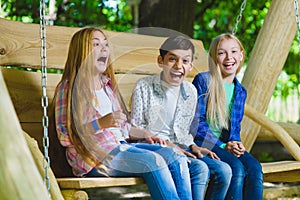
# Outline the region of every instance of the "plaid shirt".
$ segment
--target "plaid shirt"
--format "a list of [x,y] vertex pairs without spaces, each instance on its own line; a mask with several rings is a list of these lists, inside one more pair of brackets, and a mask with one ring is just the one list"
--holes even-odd
[[[166,100],[166,95],[162,87],[160,76],[160,74],[155,74],[157,75],[148,76],[139,80],[136,85],[132,98],[131,122],[135,126],[139,128],[144,129],[151,131],[153,127],[157,125],[157,123],[161,123],[160,111],[166,109],[162,106]],[[175,143],[183,148],[187,147],[194,143],[193,140],[193,135],[189,133],[190,125],[194,117],[197,101],[197,93],[195,87],[191,83],[187,81],[183,81],[180,86],[180,94],[176,106],[174,117],[174,122],[172,128],[175,132],[170,134],[175,134],[171,137],[174,138],[171,142]],[[168,135],[161,133],[155,136],[162,138],[160,139],[165,139],[169,138]],[[171,115],[166,117],[172,117]]]
[[[64,81],[57,87],[56,94],[57,96],[55,100],[55,117],[56,129],[58,136],[58,138],[62,146],[66,147],[66,155],[68,163],[71,165],[74,175],[78,176],[82,176],[84,175],[94,168],[98,164],[91,161],[89,162],[84,161],[81,155],[78,154],[74,146],[71,141],[67,128],[67,117],[66,113],[67,99],[67,90],[69,85],[68,81]],[[85,120],[84,120],[86,124],[91,123],[94,130],[93,132],[98,145],[100,149],[108,153],[120,144],[116,139],[113,133],[108,129],[102,129],[95,123],[101,116],[99,112],[94,108],[92,108],[87,111],[87,115]],[[120,106],[117,99],[114,94],[110,86],[110,82],[108,78],[104,76],[104,88],[108,96],[112,103],[113,107],[113,111],[120,110]],[[124,134],[124,135],[128,135],[129,130],[131,126],[127,123],[123,123],[121,130]],[[96,114],[90,114],[94,112]]]
[[218,138],[212,133],[206,120],[206,116],[208,93],[208,87],[210,76],[209,72],[198,73],[194,79],[192,83],[194,84],[197,89],[198,95],[198,101],[197,110],[193,121],[191,127],[191,131],[195,137],[195,141],[202,143],[204,140],[217,145],[221,146],[229,141],[241,141],[240,135],[241,123],[244,113],[244,107],[247,95],[246,89],[240,84],[236,77],[234,79],[235,88],[233,96],[234,100],[232,106],[231,114],[230,119],[230,131],[223,130],[220,138]]

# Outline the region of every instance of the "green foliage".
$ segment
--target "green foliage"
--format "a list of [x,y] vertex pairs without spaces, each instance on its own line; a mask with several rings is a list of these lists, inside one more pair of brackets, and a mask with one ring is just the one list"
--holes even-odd
[[[74,0],[70,1],[64,0],[55,0],[56,15],[56,19],[54,19],[54,24],[57,25],[73,27],[81,27],[90,25],[95,26],[100,26],[104,28],[109,30],[124,31],[131,29],[132,17],[131,12],[129,8],[126,3],[126,0],[96,0],[92,1],[80,0]],[[40,19],[39,12],[40,4],[39,6],[40,1],[30,0],[16,1],[18,0],[3,0],[1,6],[0,17],[4,17],[8,19],[25,22],[34,23],[39,23]],[[49,8],[47,8],[46,13],[50,13]],[[50,0],[46,0],[47,6]]]
[[80,0],[73,0],[72,2],[61,0],[57,0],[56,4],[58,9],[57,12],[57,20],[54,21],[56,25],[68,26],[81,27],[89,25],[96,26],[100,26],[103,28],[108,30],[125,31],[131,28],[131,21],[132,19],[130,11],[126,4],[125,0],[112,1],[104,0],[88,1]]
[[273,162],[274,160],[274,158],[267,152],[261,152],[258,156],[258,160],[261,162]]
[[[205,0],[198,4],[196,10],[197,15],[194,24],[194,38],[202,40],[206,49],[208,49],[211,40],[219,34],[232,31],[236,24],[236,20],[239,14],[242,1],[235,0],[230,3],[223,1]],[[236,34],[240,39],[244,45],[247,53],[250,53],[254,45],[256,38],[261,27],[264,19],[267,13],[271,0],[262,1],[248,0],[245,8],[242,14],[242,18],[238,25],[238,28]]]

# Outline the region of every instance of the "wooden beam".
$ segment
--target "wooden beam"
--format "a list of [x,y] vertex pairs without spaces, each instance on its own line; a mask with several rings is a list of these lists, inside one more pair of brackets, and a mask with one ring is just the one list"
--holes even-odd
[[103,187],[120,186],[130,186],[140,184],[145,184],[145,182],[143,178],[137,177],[119,177],[115,178],[111,177],[110,178],[104,177],[89,177],[85,178],[57,178],[57,181],[61,189],[79,189],[96,188]]
[[0,199],[49,199],[49,195],[33,159],[26,142],[15,112],[4,81],[4,80],[0,69],[0,94],[1,98],[0,105],[0,145],[1,149],[0,164]]
[[[248,92],[247,103],[261,113],[265,113],[269,103],[276,84],[277,79],[281,72],[288,54],[297,29],[297,25],[295,19],[295,12],[293,4],[293,1],[273,0],[258,36],[251,54],[245,74],[243,78],[242,83],[247,89]],[[260,130],[260,126],[249,119],[245,117],[242,123],[242,140],[247,150],[250,150]]]
[[[123,32],[118,32],[103,30],[109,41],[111,55],[111,61],[116,73],[130,73],[153,74],[161,71],[157,66],[157,58],[160,46],[167,37],[159,37]],[[41,65],[40,56],[40,46],[39,24],[29,24],[0,18],[0,27],[4,27],[1,29],[0,46],[0,65],[4,66],[9,65],[21,65],[24,67],[28,66],[37,68]],[[60,26],[47,26],[47,62],[48,68],[63,69],[67,56],[67,52],[70,40],[72,36],[79,28],[66,27]],[[208,63],[207,54],[204,48],[203,43],[199,40],[192,40],[195,46],[195,54],[194,67],[189,76],[194,77],[198,72],[208,70]]]
[[[291,123],[277,122],[277,124],[281,126],[300,146],[300,133],[299,135],[300,126],[299,124]],[[273,133],[269,130],[263,127],[261,127],[261,129],[258,135],[258,138],[256,139],[263,140],[276,140],[276,138]]]
[[270,130],[273,134],[282,144],[297,161],[300,161],[300,148],[299,146],[293,139],[281,126],[267,118],[267,117],[250,106],[246,104],[245,107],[245,112],[249,118],[258,124]]
[[[35,163],[42,177],[46,176],[45,175],[44,162],[44,157],[39,148],[37,141],[33,138],[29,136],[26,132],[23,132],[25,138],[28,146],[30,150],[33,157]],[[48,173],[48,174],[50,182],[50,190],[51,198],[55,200],[63,200],[63,197],[57,182],[55,177],[50,167]]]

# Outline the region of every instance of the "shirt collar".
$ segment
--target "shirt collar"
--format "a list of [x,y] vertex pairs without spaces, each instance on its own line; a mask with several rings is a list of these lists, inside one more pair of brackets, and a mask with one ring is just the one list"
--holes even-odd
[[[153,87],[154,92],[158,94],[159,95],[163,95],[164,93],[164,91],[162,87],[161,81],[162,71],[161,73],[154,76]],[[189,97],[186,93],[186,91],[184,87],[184,85],[182,82],[180,85],[180,93],[184,100],[185,100]]]
[[109,77],[105,75],[101,75],[101,80],[103,85],[106,85],[110,82],[110,78]]

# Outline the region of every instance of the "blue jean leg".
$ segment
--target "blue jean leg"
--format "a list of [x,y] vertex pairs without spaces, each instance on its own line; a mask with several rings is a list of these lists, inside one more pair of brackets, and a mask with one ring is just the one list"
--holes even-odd
[[232,170],[232,177],[231,181],[230,186],[227,193],[226,199],[255,199],[259,200],[262,199],[263,184],[263,180],[262,169],[260,164],[252,155],[247,152],[243,153],[245,154],[239,158],[236,157],[228,151],[217,146],[213,147],[213,151],[219,156],[221,160],[229,164]]
[[250,154],[248,152],[244,152],[246,153],[238,159],[243,163],[246,171],[246,176],[244,181],[243,198],[245,200],[253,200],[251,199],[261,200],[263,195],[263,176],[262,167],[260,163]]
[[243,191],[245,172],[244,167],[241,161],[231,153],[226,150],[221,148],[217,146],[216,146],[211,150],[213,151],[218,155],[221,160],[227,163],[231,167],[232,171],[232,176],[229,188],[228,189],[227,194],[225,199],[228,200],[242,200],[243,198]]
[[199,159],[205,162],[209,169],[210,175],[210,180],[206,191],[205,198],[205,199],[210,200],[220,200],[225,199],[226,194],[228,189],[229,188],[232,175],[232,171],[230,166],[226,163],[222,161],[210,158],[211,157],[205,156],[204,157]]
[[[178,200],[180,199],[177,193],[176,188],[167,164],[162,156],[152,151],[147,150],[127,145],[120,145],[111,152],[112,157],[109,159],[103,161],[108,168],[109,169],[104,171],[107,175],[115,177],[126,177],[130,176],[143,177],[145,180],[152,198],[165,200],[174,199]],[[86,176],[103,176],[99,170],[95,168]]]
[[178,196],[182,200],[188,200],[192,199],[192,192],[191,185],[190,176],[187,157],[180,152],[176,152],[173,147],[162,147],[161,145],[157,144],[135,143],[134,143],[130,145],[132,145],[138,148],[146,149],[154,152],[162,156],[166,162],[172,175],[177,191]]
[[209,176],[209,170],[207,165],[202,161],[198,159],[189,158],[190,161],[188,165],[189,167],[190,177],[191,181],[192,191],[193,200],[203,200]]

